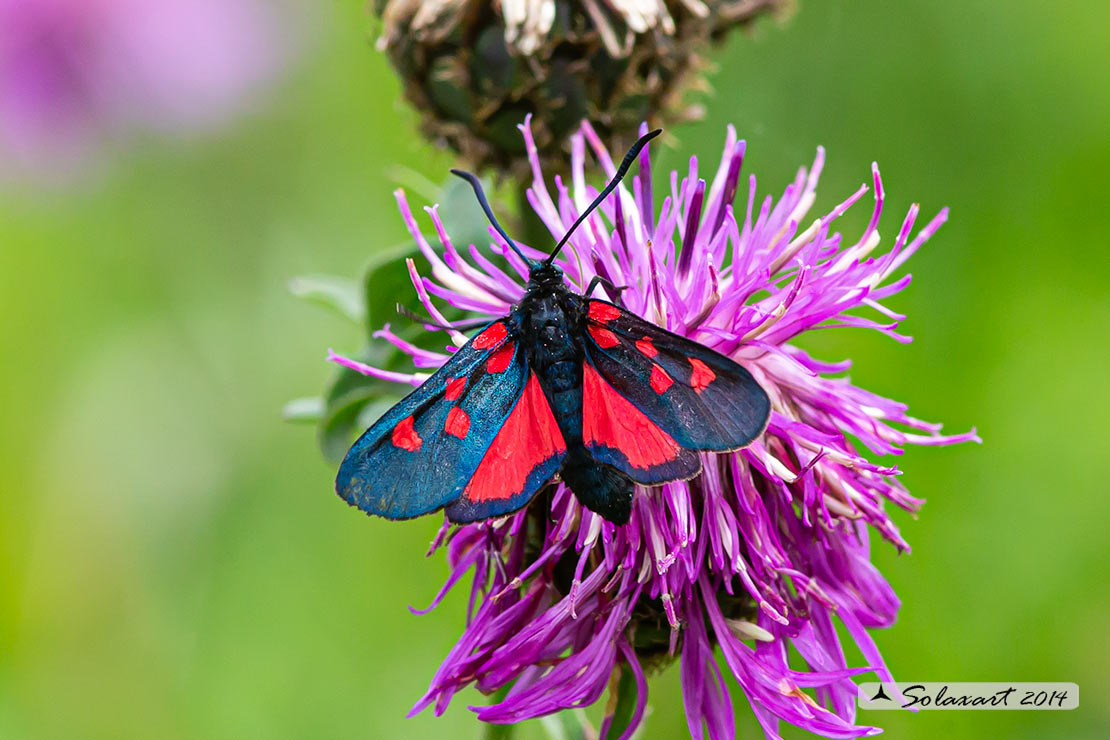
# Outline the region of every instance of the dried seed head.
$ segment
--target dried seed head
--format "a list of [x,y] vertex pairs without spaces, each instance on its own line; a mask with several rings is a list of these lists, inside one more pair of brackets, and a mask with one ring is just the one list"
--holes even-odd
[[704,63],[697,54],[707,44],[769,12],[785,13],[791,0],[657,0],[650,2],[627,0],[502,0],[496,3],[459,0],[378,0],[374,5],[384,24],[377,46],[386,52],[402,79],[406,97],[420,112],[425,135],[458,151],[472,168],[493,168],[523,176],[526,164],[517,126],[529,112],[534,114],[533,131],[545,169],[566,170],[566,140],[583,119],[589,119],[611,148],[619,151],[633,141],[641,121],[669,123],[701,117],[700,108],[689,102],[687,93],[698,84]]

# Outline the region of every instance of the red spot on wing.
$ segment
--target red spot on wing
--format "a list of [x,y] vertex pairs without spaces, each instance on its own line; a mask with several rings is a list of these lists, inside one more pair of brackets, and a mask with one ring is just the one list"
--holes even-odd
[[677,442],[606,382],[590,364],[584,364],[583,375],[583,440],[588,445],[593,444],[619,449],[634,468],[646,469],[676,459],[682,450]]
[[392,442],[394,446],[412,452],[420,449],[423,441],[419,434],[415,431],[413,417],[408,416],[396,425],[392,432]]
[[620,309],[610,304],[596,301],[591,301],[588,311],[589,318],[600,323],[606,323],[620,317],[621,313]]
[[534,373],[532,373],[520,397],[493,441],[464,491],[463,496],[474,502],[509,499],[522,492],[529,476],[536,467],[558,454],[565,452],[566,445],[546,398]]
[[611,331],[602,327],[591,325],[587,327],[590,334],[599,347],[606,349],[616,346],[621,343],[616,335]]
[[690,357],[689,361],[692,367],[692,373],[689,385],[699,393],[707,387],[716,377],[715,373],[702,361],[696,358]]
[[462,392],[465,388],[467,381],[466,377],[449,378],[445,391],[445,398],[450,401],[456,401]]
[[487,361],[486,366],[487,372],[493,374],[500,373],[507,369],[511,363],[514,355],[515,343],[509,342],[500,347]]
[[475,349],[483,350],[491,348],[504,340],[507,335],[507,328],[503,322],[497,322],[489,326],[481,333],[474,338],[472,345]]
[[673,383],[672,379],[667,372],[662,369],[659,365],[653,364],[651,374],[650,383],[653,390],[660,395],[670,388]]
[[465,438],[470,428],[470,419],[467,413],[459,407],[452,407],[449,411],[445,422],[444,429],[446,433],[461,439]]
[[650,338],[645,336],[641,340],[637,340],[635,343],[636,348],[643,354],[649,358],[653,358],[659,353]]

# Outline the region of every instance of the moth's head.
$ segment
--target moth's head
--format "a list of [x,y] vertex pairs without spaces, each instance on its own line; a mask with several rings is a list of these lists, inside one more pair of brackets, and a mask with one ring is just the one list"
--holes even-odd
[[563,272],[561,268],[554,264],[546,261],[535,261],[529,260],[529,284],[536,287],[547,287],[561,285],[563,284]]

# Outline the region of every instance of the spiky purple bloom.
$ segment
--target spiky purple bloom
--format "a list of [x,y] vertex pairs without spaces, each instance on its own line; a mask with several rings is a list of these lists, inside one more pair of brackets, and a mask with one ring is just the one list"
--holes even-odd
[[[874,211],[862,235],[853,241],[833,230],[834,222],[867,192],[865,185],[820,219],[806,220],[825,155],[821,149],[810,171],[801,170],[779,199],[758,198],[754,176],[740,189],[744,144],[730,127],[721,161],[710,184],[700,178],[694,157],[686,174],[652,182],[646,149],[630,189],[622,186],[574,236],[559,263],[579,291],[596,274],[630,287],[620,297],[632,311],[731,356],[750,370],[773,400],[767,433],[740,453],[703,455],[704,472],[693,480],[637,489],[631,522],[617,527],[582,507],[565,486],[513,516],[453,529],[445,522],[435,545],[445,542],[452,573],[434,604],[473,568],[470,615],[462,635],[412,712],[434,705],[440,714],[457,691],[470,684],[487,693],[512,685],[501,701],[474,709],[485,722],[510,723],[598,701],[618,666],[633,673],[640,693],[630,732],[641,720],[647,699],[645,669],[677,657],[691,736],[732,739],[735,713],[713,654],[717,645],[767,735],[774,739],[781,719],[830,738],[873,734],[878,728],[855,725],[855,675],[865,672],[893,680],[867,630],[892,624],[900,602],[868,558],[871,527],[901,551],[910,549],[884,509],[886,501],[912,512],[921,505],[897,480],[897,467],[873,463],[854,449],[852,438],[875,455],[899,454],[909,444],[939,445],[978,439],[974,432],[943,437],[939,426],[908,417],[905,406],[856,387],[841,375],[850,364],[817,361],[789,341],[806,330],[834,326],[869,327],[895,338],[900,316],[880,303],[909,284],[910,276],[891,278],[945,220],[945,210],[914,234],[918,206],[911,207],[889,251],[876,253],[884,196],[878,169],[873,167]],[[421,278],[411,260],[408,265],[418,297],[432,317],[443,320],[431,297],[485,317],[502,316],[521,298],[527,270],[491,229],[492,250],[513,265],[507,274],[472,244],[466,256],[453,244],[434,207],[427,210],[443,250],[432,249],[399,190],[400,213],[433,272]],[[598,192],[585,182],[588,149],[609,177],[616,171],[612,159],[588,124],[573,140],[570,187],[556,178],[554,195],[544,181],[527,121],[522,129],[532,165],[531,205],[557,240]],[[386,329],[376,335],[410,354],[417,368],[436,368],[448,355],[418,350]],[[869,665],[849,668],[834,624],[840,620]],[[371,375],[418,385],[426,375],[389,373],[334,355],[336,361]],[[792,645],[810,670],[792,671],[787,659]],[[847,313],[856,308],[872,309],[879,321]],[[666,193],[657,214],[653,195]]]
[[283,52],[275,10],[259,0],[0,0],[0,170],[39,179],[64,176],[76,169],[107,143],[147,132],[189,133],[218,124],[243,108],[251,93],[271,77]]

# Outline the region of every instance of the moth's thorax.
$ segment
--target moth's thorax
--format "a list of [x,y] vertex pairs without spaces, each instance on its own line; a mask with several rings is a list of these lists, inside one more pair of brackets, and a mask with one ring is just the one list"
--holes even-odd
[[518,315],[526,340],[523,344],[528,354],[528,360],[557,413],[564,436],[570,435],[568,442],[578,437],[580,424],[581,348],[577,336],[581,312],[576,303],[576,296],[565,287],[560,277],[558,285],[531,286],[519,306]]
[[566,291],[554,292],[543,291],[526,299],[520,306],[525,330],[531,341],[527,344],[533,348],[533,363],[539,368],[561,361],[575,359],[579,353],[573,334],[577,317],[569,310],[570,306],[565,302]]

